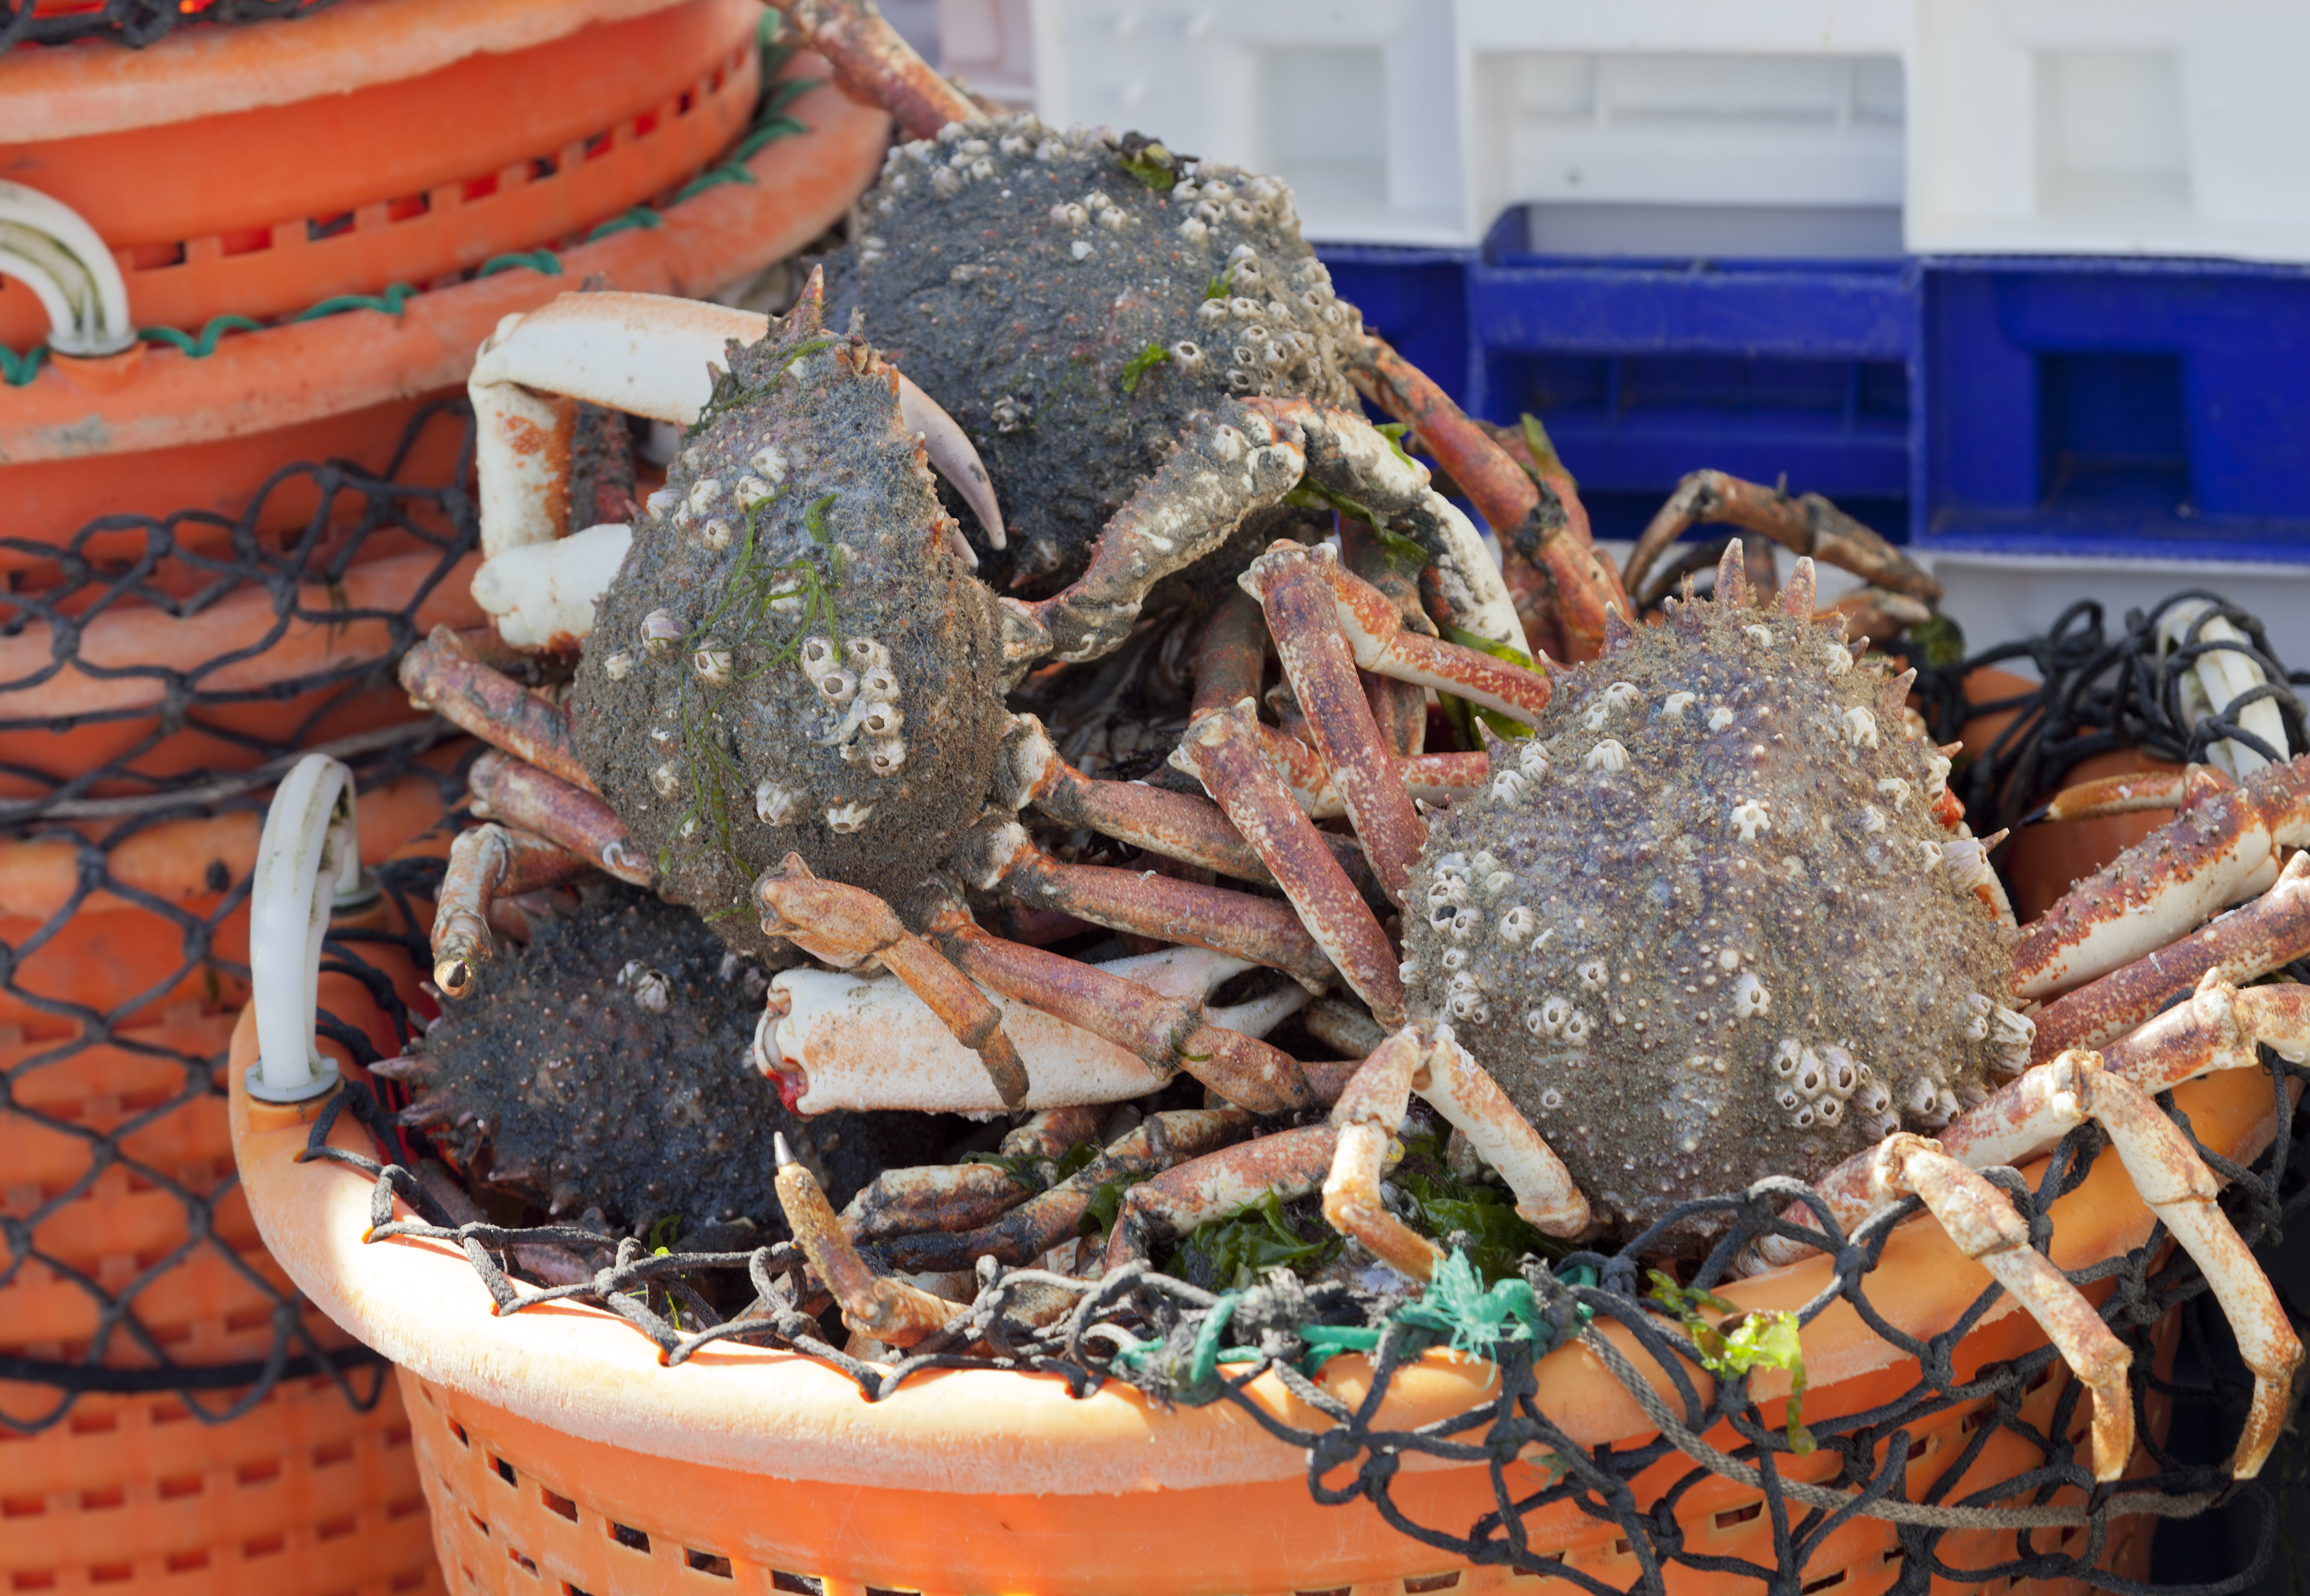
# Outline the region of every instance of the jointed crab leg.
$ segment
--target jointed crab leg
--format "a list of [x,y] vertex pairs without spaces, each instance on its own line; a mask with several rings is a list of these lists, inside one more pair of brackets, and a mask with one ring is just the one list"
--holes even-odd
[[462,831],[452,843],[431,933],[435,984],[449,998],[462,998],[473,993],[481,965],[491,957],[494,946],[486,915],[491,899],[566,884],[595,869],[594,863],[546,838],[491,822]]
[[[971,1162],[886,1170],[860,1190],[840,1214],[844,1230],[854,1243],[870,1244],[921,1231],[964,1233],[987,1224],[1034,1194],[1019,1178],[996,1163]],[[1046,1109],[1005,1134],[999,1147],[1002,1157],[1040,1166],[1042,1180],[1050,1183],[1057,1161],[1078,1143],[1096,1137],[1107,1112],[1103,1107],[1086,1106]]]
[[604,801],[594,794],[530,766],[495,748],[478,758],[468,775],[468,790],[476,818],[491,819],[550,839],[582,855],[620,879],[644,887],[654,885],[655,872],[632,845],[630,835]]
[[2209,778],[2184,784],[2184,808],[2175,820],[2072,889],[2053,910],[2026,929],[2014,957],[2013,990],[2027,997],[2046,997],[2143,957],[2177,939],[2214,911],[2269,887],[2279,873],[2278,849],[2310,846],[2310,755],[2284,764],[2266,766],[2230,789]]
[[1338,1132],[1338,1152],[1324,1186],[1325,1217],[1336,1228],[1356,1237],[1401,1272],[1425,1280],[1441,1254],[1387,1211],[1377,1187],[1390,1146],[1415,1090],[1472,1142],[1480,1155],[1508,1182],[1524,1219],[1552,1236],[1576,1236],[1588,1228],[1591,1207],[1560,1161],[1492,1080],[1455,1041],[1449,1026],[1410,1026],[1394,1034],[1364,1062],[1343,1092],[1331,1116]]
[[1180,1235],[1203,1224],[1240,1212],[1273,1195],[1288,1199],[1313,1193],[1332,1159],[1337,1134],[1331,1125],[1320,1124],[1281,1132],[1182,1163],[1125,1191],[1106,1246],[1105,1263],[1109,1270],[1150,1254],[1155,1233]]
[[1309,1104],[1313,1094],[1296,1061],[1275,1047],[1210,1023],[1201,1010],[1075,960],[994,937],[972,924],[958,904],[949,903],[925,911],[926,932],[961,971],[994,992],[1036,1008],[1133,1053],[1163,1072],[1184,1068],[1231,1102],[1256,1112],[1277,1113]]
[[910,138],[933,138],[946,123],[970,120],[983,114],[962,92],[936,74],[873,9],[841,0],[771,0],[809,42],[809,48],[825,57],[845,82],[858,86],[891,111]]
[[442,715],[455,724],[555,777],[590,792],[596,790],[572,747],[566,712],[473,657],[451,629],[438,626],[429,638],[404,655],[398,675],[414,707]]
[[1005,1106],[1016,1106],[1026,1099],[1029,1074],[1002,1025],[1001,1012],[939,951],[902,925],[895,911],[870,892],[814,877],[798,854],[789,853],[777,870],[766,872],[756,884],[757,898],[765,911],[763,928],[768,934],[785,936],[809,953],[839,967],[851,968],[871,958],[879,960],[940,1016],[959,1040],[978,1054]]
[[950,1271],[968,1268],[981,1256],[1012,1264],[1027,1263],[1077,1233],[1092,1200],[1102,1187],[1130,1177],[1151,1175],[1184,1161],[1202,1158],[1234,1142],[1250,1130],[1255,1116],[1240,1109],[1206,1109],[1157,1113],[1108,1146],[1089,1165],[1053,1188],[1012,1207],[1000,1218],[975,1231],[908,1234],[881,1244],[878,1250],[896,1267],[911,1271]]
[[[1342,514],[1334,517],[1344,567],[1391,602],[1406,629],[1433,636],[1433,624],[1420,605],[1415,584],[1394,564],[1371,527],[1359,517]],[[1385,743],[1397,757],[1413,757],[1423,750],[1427,726],[1425,694],[1418,684],[1366,672],[1362,685]]]
[[1893,545],[1816,493],[1797,498],[1714,471],[1699,471],[1686,477],[1654,516],[1627,559],[1622,577],[1642,608],[1657,603],[1668,591],[1665,582],[1645,580],[1654,562],[1694,524],[1724,521],[1771,538],[1800,554],[1822,559],[1879,586],[1933,604],[1941,598],[1942,586]]
[[1403,989],[1397,952],[1324,842],[1264,758],[1252,707],[1247,702],[1200,716],[1171,761],[1200,780],[1263,861],[1298,912],[1302,923],[1349,984],[1386,1025],[1402,1022]]
[[1364,395],[1411,427],[1413,434],[1466,491],[1511,557],[1534,567],[1550,597],[1550,614],[1571,660],[1594,659],[1601,652],[1606,611],[1630,608],[1617,573],[1593,550],[1585,513],[1568,476],[1548,469],[1551,462],[1535,462],[1539,482],[1427,377],[1376,336],[1366,335],[1369,364],[1351,369],[1349,375]]
[[2044,1062],[2070,1048],[2106,1045],[2189,993],[2210,976],[2234,982],[2250,981],[2280,967],[2310,946],[2310,854],[2296,853],[2269,891],[2188,936],[2069,992],[2036,1012],[2032,1062]]
[[1908,1194],[1916,1194],[1961,1251],[1984,1267],[2039,1323],[2076,1376],[2093,1392],[2092,1437],[2095,1478],[2105,1482],[2120,1477],[2132,1451],[2132,1406],[2127,1375],[2132,1355],[2062,1272],[2029,1245],[2028,1229],[2001,1192],[1971,1168],[1924,1138],[1897,1132],[1869,1155],[1872,1196],[1888,1205]]
[[813,1176],[792,1155],[781,1134],[773,1141],[777,1161],[776,1189],[788,1225],[820,1279],[841,1304],[846,1323],[854,1330],[895,1346],[910,1346],[937,1331],[962,1312],[965,1305],[947,1301],[907,1282],[874,1274],[846,1237],[839,1219]]
[[1166,941],[1205,948],[1284,971],[1313,993],[1327,991],[1335,977],[1332,966],[1287,903],[1145,872],[1063,863],[1043,853],[1016,821],[981,826],[959,852],[957,862],[971,885],[984,890],[997,889],[1031,906],[1061,910],[1093,924]]

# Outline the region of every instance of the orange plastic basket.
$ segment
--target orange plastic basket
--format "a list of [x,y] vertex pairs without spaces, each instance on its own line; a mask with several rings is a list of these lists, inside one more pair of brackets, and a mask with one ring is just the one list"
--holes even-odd
[[[120,1588],[194,1596],[276,1591],[417,1592],[438,1588],[407,1421],[382,1367],[352,1371],[352,1402],[330,1375],[295,1376],[256,1388],[211,1387],[203,1372],[264,1363],[294,1288],[265,1250],[232,1170],[225,1099],[193,1082],[222,1050],[245,985],[248,912],[242,897],[260,835],[256,812],[246,811],[151,825],[103,852],[101,889],[83,889],[86,837],[64,829],[0,845],[0,940],[19,954],[0,1004],[0,1066],[10,1084],[10,1111],[0,1115],[0,1213],[26,1226],[22,1252],[0,1255],[0,1357],[39,1365],[96,1360],[113,1369],[148,1369],[151,1391],[65,1394],[48,1383],[1,1380],[0,1568],[13,1591]],[[440,784],[415,775],[370,794],[362,812],[364,857],[383,858],[443,814]],[[349,1347],[344,1332],[306,1307],[302,1331],[320,1346]]]
[[[391,4],[348,7],[300,21],[337,37],[297,42],[396,63],[406,74],[352,87],[328,74],[265,85],[272,102],[185,119],[165,89],[180,74],[197,74],[212,105],[239,89],[238,79],[279,70],[270,29],[178,34],[138,54],[106,51],[115,91],[106,110],[42,123],[36,108],[69,82],[94,99],[83,51],[19,51],[0,61],[0,104],[24,108],[0,119],[0,169],[74,208],[113,248],[136,325],[197,332],[214,316],[265,317],[296,312],[335,294],[372,293],[395,282],[414,285],[570,237],[688,181],[742,133],[759,90],[755,0],[662,0],[643,8],[585,0],[530,0],[561,32],[515,51],[486,48],[507,7],[439,0],[400,0]],[[48,319],[21,283],[0,290],[0,343],[21,349],[42,341]]]
[[[1056,1377],[969,1371],[928,1373],[873,1402],[836,1369],[794,1354],[724,1340],[666,1368],[655,1346],[610,1314],[570,1303],[501,1316],[460,1248],[431,1240],[368,1244],[372,1182],[342,1165],[299,1161],[319,1107],[253,1103],[242,1075],[256,1055],[254,1009],[234,1030],[230,1065],[235,1149],[257,1226],[292,1279],[335,1320],[398,1363],[445,1570],[457,1591],[692,1593],[708,1590],[952,1594],[996,1590],[1045,1596],[1260,1596],[1540,1589],[1529,1577],[1463,1565],[1393,1530],[1368,1501],[1321,1506],[1308,1494],[1306,1457],[1229,1404],[1165,1410],[1115,1383],[1078,1401]],[[1958,1323],[1988,1279],[1929,1219],[1894,1230],[1870,1279],[1870,1300],[1907,1334],[1925,1340]],[[1806,1328],[1807,1422],[1879,1410],[1915,1387],[1919,1368],[1838,1301]],[[1986,1398],[1911,1426],[1910,1500],[1962,1462],[1960,1492],[2016,1477],[2041,1461],[2033,1444],[1988,1418]],[[1656,1430],[1588,1349],[1576,1344],[1539,1362],[1537,1405],[1580,1446],[1637,1446]],[[2051,1206],[2054,1262],[2070,1271],[2143,1245],[2154,1222],[2113,1158]],[[2270,1084],[2249,1071],[2185,1083],[2175,1097],[2208,1146],[2250,1161],[2276,1132]],[[1678,1496],[1672,1509],[1691,1548],[1771,1563],[1771,1532],[1756,1490],[1712,1476]],[[1498,1378],[1489,1366],[1432,1352],[1395,1376],[1377,1425],[1399,1430],[1465,1413]],[[1805,1589],[1861,1595],[1890,1588],[1902,1554],[1891,1524],[1858,1516],[1819,1546],[1802,1574]],[[1618,1527],[1566,1503],[1525,1517],[1532,1546],[1619,1588],[1639,1569]],[[1497,1508],[1489,1470],[1413,1457],[1392,1483],[1393,1500],[1418,1522],[1457,1528]],[[1957,1379],[2044,1346],[2035,1323],[2002,1297],[1957,1347]],[[1724,1288],[1739,1308],[1785,1309],[1809,1302],[1833,1276],[1833,1260],[1818,1257]],[[1954,1566],[1987,1566],[2013,1555],[2013,1531],[1952,1531],[1940,1548]],[[2137,1577],[2146,1567],[2150,1520],[2115,1522],[2099,1566]],[[1270,1375],[1246,1391],[1283,1424],[1321,1429],[1323,1421]],[[2023,1400],[2024,1421],[2045,1427],[2070,1382],[2057,1363]],[[1343,1357],[1325,1366],[1324,1384],[1352,1408],[1369,1387],[1369,1365]],[[1638,1504],[1657,1503],[1690,1467],[1673,1453],[1631,1483]],[[369,1137],[345,1114],[333,1123],[329,1145],[369,1155]],[[1733,1588],[1679,1564],[1667,1575],[1678,1593]],[[1833,1477],[1835,1458],[1781,1459],[1790,1479]],[[1507,1486],[1519,1496],[1546,1482],[1541,1466],[1509,1465]],[[1786,1377],[1759,1375],[1753,1389],[1772,1424]],[[2142,1435],[2162,1436],[2168,1412],[2156,1396],[2145,1402]],[[373,1000],[354,989],[349,1019],[374,1034]],[[1637,1344],[1600,1317],[1601,1331],[1629,1356]],[[1637,1361],[1658,1392],[1675,1402],[1667,1377]]]
[[[744,177],[674,198],[644,221],[610,230],[638,175],[613,192],[588,174],[673,167],[667,152],[698,149],[728,110],[733,137],[754,93],[750,0],[692,0],[679,8],[604,0],[563,8],[549,0],[395,0],[395,4],[339,7],[290,26],[175,35],[161,47],[176,74],[147,80],[130,70],[149,58],[72,48],[50,53],[99,82],[48,83],[37,93],[0,92],[0,109],[17,125],[116,137],[119,102],[138,93],[182,117],[217,117],[277,86],[263,68],[293,42],[297,54],[278,74],[300,101],[323,91],[314,76],[334,64],[350,80],[326,88],[362,90],[379,63],[349,51],[346,19],[477,17],[459,36],[534,48],[534,32],[560,39],[560,11],[596,25],[554,48],[587,50],[596,74],[621,65],[611,34],[660,27],[717,53],[687,62],[688,89],[655,82],[632,90],[638,109],[586,111],[582,134],[565,134],[560,109],[512,157],[439,178],[440,205],[393,221],[391,204],[354,206],[372,220],[319,240],[282,196],[265,202],[270,247],[145,273],[286,271],[293,257],[322,256],[345,238],[374,273],[395,270],[399,239],[439,239],[438,275],[471,256],[555,243],[551,273],[532,263],[397,297],[393,314],[362,309],[220,336],[204,355],[147,343],[101,359],[49,355],[29,384],[0,392],[0,478],[25,536],[56,538],[101,515],[199,509],[235,515],[274,461],[343,456],[375,471],[420,402],[462,383],[475,349],[505,315],[527,310],[591,276],[638,291],[701,294],[720,289],[800,248],[841,216],[879,168],[890,118],[822,84],[830,73],[812,56],[792,58],[786,74],[822,80],[786,109],[806,130],[767,143],[743,163]],[[256,52],[254,67],[224,85],[203,83],[183,52],[227,43]],[[456,75],[436,38],[376,40],[383,64]],[[673,108],[648,134],[635,136],[654,107]],[[357,288],[376,294],[394,279],[370,274]],[[0,551],[0,567],[36,558],[22,551]],[[604,18],[642,10],[662,13],[620,22]],[[534,75],[551,97],[560,86],[543,72]],[[327,297],[318,286],[294,306]]]

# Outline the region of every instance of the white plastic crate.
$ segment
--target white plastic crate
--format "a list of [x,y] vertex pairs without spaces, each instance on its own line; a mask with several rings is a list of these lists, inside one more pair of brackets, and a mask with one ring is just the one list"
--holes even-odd
[[1909,247],[1919,252],[2137,253],[2310,262],[2310,184],[2303,178],[2303,150],[2310,142],[2310,101],[2300,79],[2310,56],[2310,6],[2295,0],[1919,0],[1911,72]]
[[1750,231],[1793,254],[1819,249],[1807,218],[1878,216],[1889,239],[1902,200],[1904,89],[1901,66],[1909,0],[1272,0],[1231,6],[1207,0],[942,0],[942,18],[972,7],[1028,13],[1036,108],[1046,119],[1142,129],[1181,149],[1277,173],[1293,185],[1307,236],[1324,240],[1468,246],[1509,205],[1537,204],[1541,247],[1553,222],[1567,249],[1680,245],[1674,213],[1721,230],[1747,213],[1763,223]]

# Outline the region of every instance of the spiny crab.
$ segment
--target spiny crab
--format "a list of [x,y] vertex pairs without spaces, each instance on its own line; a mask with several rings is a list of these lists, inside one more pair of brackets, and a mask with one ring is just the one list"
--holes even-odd
[[[1132,1186],[1108,1238],[1107,1266],[1264,1196],[1321,1192],[1330,1222],[1409,1277],[1426,1279],[1440,1255],[1383,1203],[1380,1184],[1413,1094],[1439,1112],[1511,1189],[1524,1219],[1558,1237],[1630,1236],[1650,1253],[1692,1250],[1710,1235],[1658,1222],[1676,1204],[1785,1175],[1812,1180],[1846,1228],[1912,1195],[2036,1318],[2093,1395],[2096,1475],[2114,1479],[2132,1451],[2128,1354],[1978,1168],[2030,1156],[2090,1118],[2105,1132],[2144,1199],[2208,1274],[2258,1383],[2232,1470],[2251,1476],[2273,1444],[2301,1349],[2267,1281],[2214,1201],[2219,1184],[2153,1096],[2207,1070],[2258,1066],[2257,1044],[2310,1056],[2310,990],[2233,985],[2310,948],[2310,860],[2277,871],[2280,850],[2310,842],[2310,759],[2268,768],[2241,786],[2196,777],[2185,813],[2023,934],[1946,786],[1948,756],[1903,733],[1906,679],[1857,663],[1838,623],[1816,621],[1810,560],[1767,610],[1753,608],[1737,545],[1718,568],[1715,602],[1674,603],[1663,628],[1614,622],[1604,655],[1513,706],[1534,735],[1490,746],[1489,779],[1444,813],[1417,814],[1383,745],[1339,638],[1324,649],[1293,612],[1337,569],[1327,550],[1278,543],[1242,579],[1264,608],[1314,745],[1335,777],[1359,768],[1374,781],[1340,787],[1379,880],[1400,882],[1407,910],[1401,959],[1362,899],[1324,874],[1311,825],[1273,770],[1251,782],[1276,736],[1252,715],[1260,654],[1215,643],[1213,698],[1179,752],[1266,860],[1344,977],[1390,1032],[1357,1067],[1308,1066],[1339,1098],[1328,1122],[1236,1142]],[[950,1321],[958,1307],[863,1265],[854,1236],[902,1264],[943,1266],[1061,1240],[1081,1193],[1054,1191],[961,1237],[891,1236],[871,1211],[838,1219],[797,1166],[779,1176],[790,1221],[857,1328],[903,1342]],[[2014,1004],[2099,978],[2045,1012],[2106,1047],[2032,1062],[2035,1025]],[[2166,949],[2210,911],[2271,886],[2278,889],[2181,950]],[[2205,976],[2188,1004],[2160,1015],[2179,965]]]
[[[499,746],[475,767],[472,787],[494,821],[458,838],[434,929],[437,984],[453,999],[472,993],[491,950],[489,902],[599,867],[696,908],[738,952],[768,958],[778,938],[844,969],[874,961],[898,976],[980,1062],[996,1108],[1028,1103],[1035,1076],[984,988],[1056,1015],[1143,1060],[1160,1080],[1185,1067],[1238,1106],[1276,1112],[1315,1101],[1292,1057],[1205,1016],[1216,961],[1171,995],[980,930],[963,906],[963,885],[1118,930],[1282,971],[1316,991],[1333,979],[1326,951],[1284,901],[1190,881],[1062,863],[1041,851],[1014,818],[1024,807],[1238,879],[1266,880],[1268,868],[1212,806],[1186,794],[1086,779],[1059,761],[1037,722],[1005,710],[1002,692],[1053,645],[1133,612],[1147,586],[1223,541],[1244,515],[1308,480],[1367,504],[1405,509],[1437,502],[1423,473],[1358,418],[1252,395],[1231,424],[1199,427],[1107,529],[1081,581],[1043,601],[999,599],[980,583],[933,489],[928,462],[978,491],[986,481],[967,438],[859,334],[829,335],[817,277],[781,323],[685,301],[613,293],[576,293],[501,325],[478,360],[470,389],[492,447],[480,454],[488,582],[522,590],[510,613],[557,615],[552,630],[585,639],[566,705],[521,688],[439,633],[405,657],[401,678],[414,698]],[[533,544],[513,533],[552,525],[560,481],[551,448],[530,447],[571,397],[691,422],[679,458],[638,525]],[[1358,659],[1369,669],[1499,707],[1545,682],[1485,653],[1406,631],[1397,606],[1341,572],[1341,591],[1360,603]],[[574,603],[556,581],[616,552],[615,577]],[[1336,642],[1328,612],[1306,620]]]

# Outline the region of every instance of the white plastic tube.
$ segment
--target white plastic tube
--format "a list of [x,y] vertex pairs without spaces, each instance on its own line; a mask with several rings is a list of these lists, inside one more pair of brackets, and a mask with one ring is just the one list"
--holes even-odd
[[317,981],[324,941],[334,902],[359,891],[360,875],[353,782],[349,767],[324,755],[311,754],[300,760],[277,789],[260,840],[251,895],[250,967],[260,1056],[248,1070],[247,1083],[252,1097],[279,1103],[301,1101],[325,1094],[337,1085],[338,1067],[315,1046]]
[[110,250],[86,221],[64,203],[22,185],[0,181],[0,274],[22,280],[39,299],[51,324],[47,345],[59,354],[85,357],[113,354],[129,347],[135,338],[123,278]]

